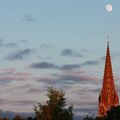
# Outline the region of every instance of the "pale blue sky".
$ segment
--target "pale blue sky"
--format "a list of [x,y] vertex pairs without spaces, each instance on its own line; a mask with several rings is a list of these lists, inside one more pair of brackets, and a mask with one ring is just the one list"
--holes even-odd
[[[104,67],[104,60],[102,59],[105,55],[106,49],[107,35],[111,36],[110,37],[110,44],[113,67],[115,79],[119,90],[120,86],[119,77],[120,65],[119,61],[120,61],[120,19],[120,1],[118,0],[91,0],[45,0],[0,0],[0,52],[1,50],[0,59],[0,103],[1,109],[21,112],[24,111],[28,112],[32,111],[33,106],[32,105],[39,102],[43,102],[46,100],[45,93],[47,86],[55,86],[63,89],[66,93],[67,98],[68,102],[74,104],[76,109],[80,109],[80,114],[87,114],[87,112],[92,111],[96,113],[98,95],[102,84],[102,79]],[[105,5],[109,3],[113,5],[113,11],[109,14],[105,9]]]

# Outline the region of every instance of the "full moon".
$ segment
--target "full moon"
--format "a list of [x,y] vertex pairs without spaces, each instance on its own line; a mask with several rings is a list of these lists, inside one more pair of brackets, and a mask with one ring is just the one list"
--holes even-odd
[[112,12],[113,7],[112,6],[111,4],[107,4],[105,7],[106,11],[108,12]]

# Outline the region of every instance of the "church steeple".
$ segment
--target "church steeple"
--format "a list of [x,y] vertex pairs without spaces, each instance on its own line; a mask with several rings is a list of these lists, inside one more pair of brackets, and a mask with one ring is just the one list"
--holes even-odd
[[108,40],[107,45],[106,58],[105,63],[104,74],[103,79],[103,83],[101,92],[99,96],[99,100],[98,111],[98,116],[105,116],[107,111],[109,111],[112,106],[118,106],[119,102],[118,94],[117,93],[115,88],[113,75],[112,70],[111,58],[110,53],[109,42]]

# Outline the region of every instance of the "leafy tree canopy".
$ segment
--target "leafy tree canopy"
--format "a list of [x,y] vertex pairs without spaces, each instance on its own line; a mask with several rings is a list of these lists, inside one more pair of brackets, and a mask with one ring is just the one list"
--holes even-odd
[[73,111],[72,113],[73,108],[72,106],[66,107],[66,103],[65,94],[62,90],[54,89],[56,88],[48,88],[48,92],[47,97],[48,95],[48,101],[45,102],[47,103],[43,105],[39,103],[37,106],[34,106],[34,112],[35,110],[37,120],[73,120]]

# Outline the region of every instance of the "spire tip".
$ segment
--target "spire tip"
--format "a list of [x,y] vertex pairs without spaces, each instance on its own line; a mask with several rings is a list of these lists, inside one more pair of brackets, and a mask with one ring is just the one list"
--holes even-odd
[[109,49],[109,36],[107,36],[107,46]]

